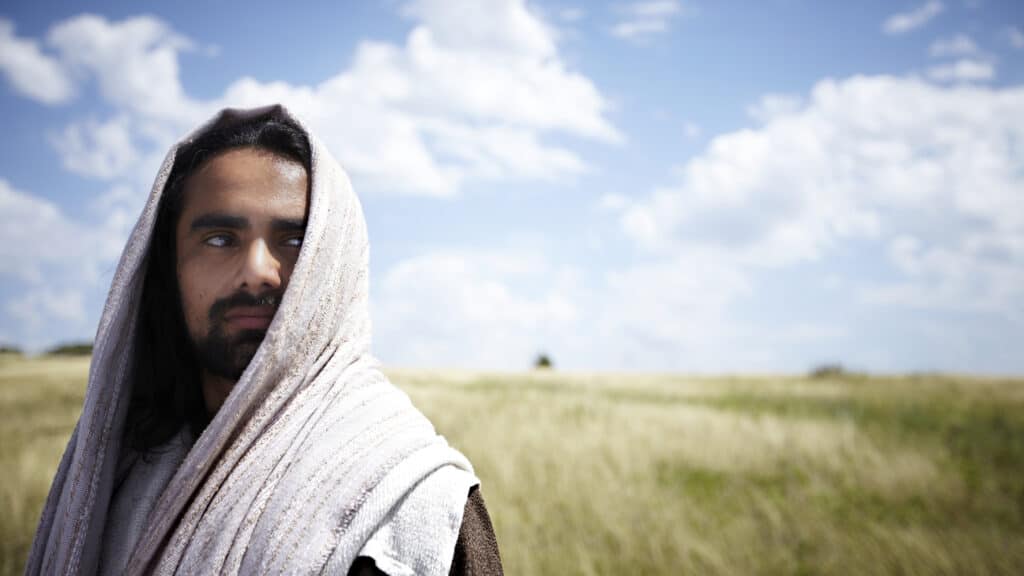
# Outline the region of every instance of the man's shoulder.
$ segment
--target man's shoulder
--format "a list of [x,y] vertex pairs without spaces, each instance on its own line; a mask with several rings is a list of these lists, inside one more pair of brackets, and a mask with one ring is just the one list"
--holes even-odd
[[[482,575],[486,576],[503,574],[496,538],[491,520],[478,485],[474,485],[469,491],[463,513],[461,526],[454,548],[451,566],[449,574],[453,576],[460,575]],[[359,556],[348,572],[348,576],[391,576],[379,568],[373,558],[366,556]]]
[[473,486],[470,490],[463,515],[463,519],[454,553],[450,574],[455,575],[471,574],[476,575],[502,575],[503,573],[498,546],[492,523],[483,498],[478,486]]

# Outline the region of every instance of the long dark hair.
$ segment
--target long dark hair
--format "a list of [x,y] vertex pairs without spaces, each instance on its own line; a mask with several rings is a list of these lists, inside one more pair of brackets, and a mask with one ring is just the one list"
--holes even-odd
[[311,155],[309,140],[304,131],[277,106],[258,114],[226,114],[199,137],[179,149],[159,204],[146,265],[134,358],[131,400],[124,433],[129,446],[138,452],[146,453],[166,443],[185,425],[190,426],[193,437],[198,438],[209,422],[200,382],[200,369],[185,322],[177,276],[176,228],[184,207],[184,188],[188,177],[212,158],[230,149],[249,147],[262,149],[301,163],[310,175]]

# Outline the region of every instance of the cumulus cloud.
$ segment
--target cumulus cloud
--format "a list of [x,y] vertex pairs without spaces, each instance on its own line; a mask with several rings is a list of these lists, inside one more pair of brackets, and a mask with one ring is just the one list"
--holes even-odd
[[894,14],[888,17],[883,23],[882,28],[885,33],[892,35],[902,34],[921,27],[931,20],[943,11],[944,7],[943,3],[937,0],[929,0],[928,2],[908,12]]
[[[183,52],[196,49],[197,44],[155,17],[138,17],[117,21],[86,13],[55,24],[44,39],[54,55],[47,61],[97,90],[103,102],[115,111],[110,117],[75,120],[50,138],[66,169],[78,175],[110,182],[109,192],[96,199],[85,214],[67,215],[51,202],[3,183],[0,187],[0,234],[8,253],[0,252],[11,287],[23,290],[0,309],[22,327],[24,342],[33,341],[27,317],[40,315],[35,325],[78,316],[74,306],[83,290],[94,289],[111,270],[166,147],[217,109],[283,102],[312,127],[359,182],[362,190],[443,196],[457,194],[468,180],[569,179],[590,169],[586,161],[566,145],[549,143],[552,135],[617,145],[624,138],[608,119],[611,106],[589,78],[571,69],[559,55],[558,33],[520,0],[495,0],[489,3],[421,0],[406,3],[400,10],[414,25],[402,43],[361,41],[349,65],[311,85],[261,81],[244,77],[230,83],[219,97],[204,99],[189,95],[181,83],[179,61]],[[517,324],[521,330],[573,314],[573,304],[553,295],[534,300],[486,283],[492,272],[516,280],[521,272],[487,268],[472,278],[485,283],[477,295],[502,309],[523,311],[527,324]],[[450,255],[423,262],[451,267],[456,257],[479,264],[480,256]],[[521,353],[532,357],[534,342],[523,331]],[[425,264],[416,260],[393,272],[392,279]],[[14,39],[25,45],[40,53],[36,41]],[[24,249],[24,238],[46,239]],[[9,26],[4,42],[14,38]]]
[[436,248],[395,264],[375,283],[373,305],[375,348],[386,363],[401,365],[512,369],[525,369],[540,350],[550,354],[558,366],[581,369],[669,369],[703,371],[720,370],[722,366],[753,368],[772,364],[753,343],[763,338],[734,317],[735,302],[752,294],[751,275],[722,251],[714,248],[684,249],[664,259],[633,263],[591,274],[549,261],[543,246],[509,248]]
[[65,128],[60,134],[51,138],[61,157],[64,167],[70,171],[83,176],[109,180],[125,174],[134,166],[137,159],[137,150],[134,143],[129,120],[126,116],[120,116],[105,122],[99,122],[93,119],[73,123]]
[[559,56],[557,32],[520,0],[496,0],[488,3],[417,0],[402,6],[401,13],[417,22],[402,45],[368,41],[359,43],[351,66],[311,86],[241,78],[229,85],[218,99],[202,100],[186,95],[179,77],[179,52],[194,49],[195,43],[153,17],[136,17],[114,23],[96,15],[80,15],[55,25],[46,38],[65,66],[96,79],[102,97],[119,112],[112,120],[75,122],[53,139],[66,167],[77,173],[105,179],[127,178],[140,157],[151,170],[169,143],[217,109],[283,102],[312,126],[358,181],[374,190],[440,196],[457,194],[465,181],[473,179],[552,179],[568,177],[587,171],[586,162],[571,149],[546,142],[550,133],[614,144],[624,139],[607,118],[611,105],[587,77],[570,69]]
[[78,233],[87,233],[73,224],[55,204],[17,189],[5,180],[0,179],[0,258],[7,264],[0,270],[0,274],[26,282],[37,284],[43,281],[43,266],[47,264],[73,262],[76,256],[83,256],[82,252],[77,250],[74,242],[67,242],[68,236],[74,236]]
[[77,323],[83,322],[86,317],[83,295],[80,291],[69,289],[58,291],[45,288],[39,291],[29,292],[6,302],[6,310],[9,315],[19,321],[31,331],[38,331],[47,318],[68,322]]
[[902,280],[887,284],[865,287],[860,296],[868,302],[926,309],[940,308],[989,312],[1009,316],[1018,321],[1024,320],[1024,312],[1018,304],[1024,291],[1024,238],[1017,234],[979,233],[964,236],[956,245],[948,246],[924,241],[912,235],[901,235],[890,241],[888,248],[891,261],[904,276]]
[[926,71],[929,78],[938,82],[963,82],[988,81],[995,77],[995,67],[991,62],[980,60],[964,58],[949,64],[931,67]]
[[44,104],[53,105],[69,101],[74,95],[74,85],[67,73],[58,60],[43,53],[36,41],[15,36],[14,24],[6,19],[0,17],[0,68],[10,85],[21,94]]
[[61,334],[65,337],[78,337],[89,333],[95,326],[89,323],[85,303],[103,283],[122,248],[127,227],[126,214],[118,206],[109,206],[94,222],[85,222],[70,216],[53,203],[30,193],[16,189],[7,181],[0,179],[0,258],[5,264],[0,275],[11,294],[0,309],[0,315],[6,316],[5,324],[10,337],[16,337],[19,343],[34,351],[52,343],[52,333]]
[[190,40],[176,33],[160,20],[149,16],[133,17],[120,22],[111,22],[100,16],[85,14],[64,21],[51,28],[46,41],[57,50],[66,65],[91,75],[96,79],[101,93],[108,102],[122,110],[148,119],[180,122],[189,124],[195,119],[196,105],[185,95],[179,79],[178,52],[193,47]]
[[[1019,310],[1024,292],[1024,211],[1020,211],[1024,161],[1011,144],[1024,137],[1024,88],[993,89],[964,86],[945,88],[910,78],[857,77],[818,82],[803,107],[766,117],[762,127],[716,136],[706,151],[683,166],[678,183],[658,189],[626,210],[621,219],[622,230],[652,254],[670,254],[686,247],[705,246],[721,250],[745,270],[787,267],[823,259],[842,240],[895,244],[888,257],[903,279],[898,284],[874,286],[863,293],[868,300],[951,307]],[[914,237],[913,244],[895,237]]]
[[592,345],[602,350],[601,355],[608,365],[640,368],[656,366],[679,370],[721,370],[723,366],[754,366],[758,361],[749,346],[743,325],[731,315],[737,300],[749,294],[752,286],[749,274],[725,252],[715,247],[681,246],[673,253],[652,261],[633,264],[607,272],[598,296],[599,303],[591,313],[595,315]]
[[[399,262],[389,269],[376,284],[373,305],[377,348],[386,362],[427,366],[458,366],[514,369],[525,367],[541,349],[558,349],[575,330],[580,311],[578,295],[581,285],[577,273],[571,269],[554,269],[541,254],[519,249],[471,249],[439,248]],[[523,290],[530,285],[544,287],[540,290]],[[408,290],[411,285],[416,285],[415,293]]]
[[681,6],[677,0],[654,0],[648,1],[635,2],[621,7],[622,17],[611,29],[611,35],[626,39],[640,39],[663,33],[667,31],[671,20],[681,12]]
[[960,33],[948,38],[940,39],[936,40],[930,45],[929,50],[930,55],[934,57],[965,56],[974,55],[978,53],[979,49],[973,40],[968,35]]
[[0,271],[0,275],[29,286],[38,286],[54,277],[71,283],[96,284],[109,270],[109,265],[120,253],[131,224],[130,220],[140,206],[133,204],[126,208],[126,198],[135,198],[124,188],[115,188],[100,197],[95,206],[95,218],[78,218],[68,214],[53,202],[16,188],[0,177],[0,258],[6,264]]
[[591,369],[682,369],[708,371],[725,366],[758,366],[756,351],[749,345],[751,333],[729,316],[731,306],[752,289],[748,275],[716,249],[686,249],[665,260],[635,263],[589,275],[576,268],[551,262],[543,244],[472,248],[438,247],[392,265],[374,285],[373,306],[375,348],[384,362],[395,365],[505,369],[524,369],[541,350],[551,355],[558,366]]

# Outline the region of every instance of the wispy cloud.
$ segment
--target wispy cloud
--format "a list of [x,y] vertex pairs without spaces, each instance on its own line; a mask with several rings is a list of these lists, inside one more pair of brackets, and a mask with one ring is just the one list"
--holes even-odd
[[941,82],[961,82],[984,81],[993,79],[995,75],[995,68],[993,64],[987,61],[965,58],[949,64],[929,68],[927,74],[930,79]]
[[576,7],[571,8],[566,8],[561,10],[558,14],[560,19],[566,22],[576,22],[581,20],[586,17],[586,12],[582,8]]
[[700,125],[696,123],[691,121],[686,121],[683,126],[684,135],[689,139],[696,139],[701,135],[702,131]]
[[74,86],[66,71],[57,60],[43,53],[36,41],[15,36],[14,23],[0,17],[0,70],[15,90],[32,99],[49,105],[59,104],[70,100],[74,94]]
[[885,33],[892,35],[901,34],[919,28],[939,14],[945,9],[943,3],[937,0],[931,0],[911,11],[907,12],[894,14],[886,19],[883,24],[882,28]]
[[627,39],[639,39],[666,32],[670,21],[681,12],[681,5],[676,0],[656,0],[652,1],[638,2],[622,7],[623,17],[611,30],[611,34],[617,37]]
[[930,44],[929,53],[932,57],[965,56],[977,54],[979,51],[978,47],[972,39],[967,35],[961,33],[951,37],[937,40]]

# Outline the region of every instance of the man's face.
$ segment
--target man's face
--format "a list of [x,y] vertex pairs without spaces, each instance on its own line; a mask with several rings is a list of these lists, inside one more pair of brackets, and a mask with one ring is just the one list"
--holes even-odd
[[188,177],[184,185],[183,210],[176,228],[177,274],[186,324],[202,368],[219,377],[237,381],[255,353],[277,309],[298,257],[304,233],[308,207],[307,174],[301,164],[261,149],[238,148],[217,155]]

